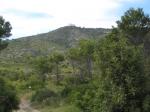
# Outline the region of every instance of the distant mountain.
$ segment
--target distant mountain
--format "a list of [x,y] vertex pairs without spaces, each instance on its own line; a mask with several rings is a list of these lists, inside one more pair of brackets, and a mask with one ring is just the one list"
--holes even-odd
[[49,54],[54,50],[62,50],[62,51],[75,45],[78,41],[79,40],[83,38],[91,38],[95,39],[103,37],[111,31],[111,29],[97,28],[82,28],[74,26],[65,26],[50,32],[36,35],[27,37],[24,37],[16,39],[10,40],[7,48],[1,52],[0,57],[1,60],[5,59],[10,60],[18,59],[17,60],[24,58],[22,57],[32,56],[45,55]]

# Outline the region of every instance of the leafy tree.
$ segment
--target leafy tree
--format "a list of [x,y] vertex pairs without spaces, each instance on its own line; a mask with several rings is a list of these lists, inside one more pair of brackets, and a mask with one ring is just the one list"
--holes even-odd
[[125,34],[133,44],[137,45],[143,43],[145,35],[150,31],[150,19],[149,15],[146,15],[143,10],[143,9],[140,8],[136,9],[132,8],[128,10],[127,10],[123,16],[122,16],[120,21],[117,21],[119,31],[120,29],[121,31],[121,32]]
[[[11,112],[15,109],[18,109],[19,102],[16,96],[16,94],[14,90],[11,86],[6,84],[6,80],[5,82],[1,77],[0,80],[0,111],[3,112]],[[8,37],[11,35],[11,30],[12,28],[9,22],[6,22],[4,18],[2,17],[0,17],[0,51],[5,48],[7,47],[7,42],[2,39]]]
[[48,74],[54,72],[56,73],[57,84],[59,81],[60,68],[61,62],[65,61],[64,60],[64,57],[62,53],[55,52],[51,54],[48,56],[38,57],[34,60],[33,58],[32,64],[35,69],[39,74],[42,80],[45,82]]
[[84,61],[83,63],[84,60],[81,54],[80,48],[76,47],[78,48],[73,48],[69,49],[68,54],[68,58],[72,66],[73,70],[73,74],[75,77],[76,75],[78,79],[78,74],[79,76],[81,81],[85,80],[84,79],[84,75],[83,71],[84,73],[83,66]]
[[92,78],[92,74],[93,66],[92,68],[93,62],[93,57],[95,45],[95,42],[93,40],[89,40],[83,39],[81,41],[80,39],[78,46],[75,48],[71,48],[68,53],[68,57],[73,69],[74,76],[78,74],[80,76],[80,80],[82,81],[87,77],[91,79]]
[[11,36],[11,30],[12,28],[10,23],[5,21],[5,20],[1,15],[0,17],[0,37],[2,38]]
[[99,67],[100,71],[100,76],[99,87],[95,98],[95,102],[93,107],[93,111],[96,112],[100,112],[98,111],[105,112],[134,112],[138,111],[139,112],[143,112],[143,103],[146,96],[145,85],[145,80],[146,82],[145,75],[143,65],[144,65],[142,51],[140,47],[136,47],[128,43],[128,41],[123,37],[117,38],[112,35],[111,35],[99,43],[95,54],[96,58],[96,61]]
[[90,79],[91,77],[92,79],[92,71],[93,57],[94,52],[95,48],[95,42],[92,40],[86,40],[82,39],[84,40],[80,40],[79,45],[81,52],[82,57],[86,60],[86,66],[87,72],[86,72]]
[[7,45],[8,45],[6,41],[5,41],[2,39],[10,36],[11,36],[11,30],[12,28],[10,23],[5,21],[5,20],[1,15],[0,18],[0,50],[1,50],[7,47]]
[[[144,57],[144,68],[145,74],[147,74],[146,80],[147,78],[146,84],[147,82],[147,88],[149,88],[150,76],[149,65],[150,67],[150,57],[149,59],[150,53],[150,19],[149,15],[145,14],[143,10],[143,9],[140,8],[136,9],[133,8],[129,9],[129,10],[125,12],[124,16],[122,16],[120,21],[117,22],[118,26],[118,30],[119,29],[121,33],[125,34],[126,36],[132,44],[137,45],[135,46],[142,44],[144,45],[143,49]],[[147,91],[150,91],[150,89],[147,89]]]
[[43,82],[44,81],[45,82],[46,81],[46,77],[48,73],[52,72],[53,65],[52,64],[49,58],[50,57],[44,56],[46,57],[38,57],[34,60],[33,61],[33,65],[35,69],[39,74],[39,75]]
[[53,69],[55,69],[56,73],[57,84],[59,84],[60,76],[59,78],[60,74],[60,66],[63,61],[64,61],[64,57],[62,53],[56,52],[55,52],[50,56],[50,60],[53,64]]

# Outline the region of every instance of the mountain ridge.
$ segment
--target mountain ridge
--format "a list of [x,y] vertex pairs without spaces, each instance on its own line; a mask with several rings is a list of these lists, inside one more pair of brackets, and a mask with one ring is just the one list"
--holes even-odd
[[9,44],[7,48],[1,52],[0,57],[2,61],[2,59],[7,60],[13,60],[17,59],[17,61],[19,61],[23,58],[22,57],[32,56],[47,55],[54,50],[60,50],[62,51],[67,49],[75,45],[79,40],[85,38],[90,39],[96,39],[101,38],[108,34],[111,30],[112,29],[98,28],[84,28],[73,26],[65,26],[49,32],[26,37],[23,37],[15,39],[9,40]]

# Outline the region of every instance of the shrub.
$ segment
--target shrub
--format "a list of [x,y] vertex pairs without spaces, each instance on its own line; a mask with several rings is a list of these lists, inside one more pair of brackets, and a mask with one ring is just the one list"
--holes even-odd
[[37,90],[33,96],[32,95],[31,101],[37,103],[41,103],[45,105],[57,104],[58,99],[59,97],[55,92],[48,89],[44,88],[45,89]]
[[31,75],[28,80],[27,79],[25,86],[24,84],[25,88],[26,89],[37,90],[44,87],[44,82],[38,78],[35,74],[31,74]]
[[68,102],[70,102],[74,104],[79,108],[85,112],[91,112],[91,106],[93,106],[93,99],[95,96],[97,89],[97,85],[96,83],[98,82],[94,81],[88,82],[88,81],[77,83],[76,84],[72,82],[74,81],[72,79],[74,78],[68,78],[67,80],[66,78],[66,83],[65,87],[61,93],[61,94],[62,97],[66,97]]
[[19,101],[16,95],[16,93],[13,87],[9,85],[7,85],[5,81],[1,78],[0,79],[0,112],[12,112],[12,110],[14,110],[18,109]]

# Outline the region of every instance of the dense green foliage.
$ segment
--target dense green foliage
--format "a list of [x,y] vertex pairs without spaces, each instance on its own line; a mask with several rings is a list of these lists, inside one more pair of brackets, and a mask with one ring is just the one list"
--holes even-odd
[[[117,38],[112,34],[108,35],[105,39],[101,40],[97,45],[95,52],[95,64],[96,62],[98,69],[97,74],[95,78],[93,78],[93,81],[87,82],[83,82],[76,86],[69,82],[68,85],[65,90],[66,94],[70,93],[69,97],[71,97],[71,101],[73,102],[85,112],[135,112],[133,111],[143,112],[144,110],[148,110],[149,106],[146,108],[144,108],[145,103],[145,99],[147,101],[148,94],[146,90],[146,84],[145,86],[146,79],[146,75],[144,72],[144,65],[142,47],[139,46],[139,47],[132,45],[128,42],[126,38],[122,37]],[[149,105],[148,101],[145,105]]]
[[[0,111],[3,112],[11,112],[13,111],[11,110],[18,109],[19,101],[16,95],[16,93],[12,86],[8,85],[6,81],[4,81],[4,79],[2,77],[3,74],[1,72],[0,77]],[[10,35],[12,34],[10,33],[12,28],[11,27],[11,26],[9,22],[5,22],[5,19],[2,17],[0,17],[0,51],[7,47],[7,42],[1,39],[11,36]]]
[[131,112],[138,111],[142,112],[143,110],[143,103],[145,96],[145,77],[143,65],[144,65],[143,60],[142,52],[141,52],[140,48],[130,45],[127,42],[122,36],[121,39],[115,40],[113,40],[113,37],[106,37],[108,38],[99,44],[101,44],[97,51],[96,55],[98,66],[99,66],[101,71],[100,82],[100,87],[98,88],[98,92],[96,95],[96,106],[94,107],[94,111],[97,112],[101,111],[104,112],[113,112],[117,111],[122,112]]
[[[145,32],[140,30],[142,26],[139,27],[135,24],[130,25],[130,20],[126,17],[132,18],[132,21],[138,22],[137,17],[134,18],[134,14],[135,12],[143,16],[140,18],[149,17],[144,15],[141,9],[131,9],[124,14],[126,15],[121,18],[123,19],[120,23],[118,22],[118,28],[114,28],[111,33],[105,39],[101,39],[96,45],[94,56],[94,62],[96,66],[94,70],[96,76],[94,77],[92,82],[86,82],[79,84],[75,86],[69,83],[65,90],[67,94],[69,90],[72,103],[73,102],[85,112],[145,112],[149,111],[149,90],[147,90],[148,85],[147,84],[147,79],[149,79],[149,75],[145,71],[145,61],[144,56],[145,54],[143,46],[138,43],[133,43],[128,36],[132,34],[132,30],[126,31],[129,29],[123,29],[123,25],[126,27],[130,27],[134,28],[134,33],[139,32]],[[84,63],[82,57],[80,47],[79,48],[71,50],[71,59],[78,60],[79,64],[76,64],[79,66]],[[140,38],[144,38],[147,32],[141,33]],[[146,25],[149,24],[149,20],[147,18]],[[145,24],[141,20],[141,24]],[[124,20],[125,17],[128,20]],[[144,30],[148,31],[148,28]],[[132,35],[133,41],[134,35]],[[82,69],[83,74],[84,69]]]
[[49,105],[54,104],[56,105],[59,99],[57,98],[59,98],[57,94],[58,93],[56,93],[53,91],[46,89],[41,89],[37,91],[36,92],[32,97],[31,101],[37,103],[41,103],[45,105]]
[[45,79],[49,77],[47,76],[51,73],[54,73],[56,76],[56,80],[58,84],[60,79],[59,75],[61,72],[60,67],[63,61],[64,61],[64,57],[62,53],[56,52],[52,52],[50,56],[40,57],[35,58],[37,59],[33,59],[32,64],[34,66],[35,72],[36,70],[39,74],[39,76],[42,80],[44,82],[47,80]]
[[130,10],[126,11],[124,15],[122,16],[120,21],[117,21],[118,27],[120,31],[121,29],[122,33],[123,33],[127,36],[132,43],[138,45],[136,44],[140,44],[143,43],[145,36],[150,30],[150,19],[149,15],[146,15],[143,10],[144,9],[139,8],[137,9],[131,8]]
[[19,101],[16,95],[16,93],[12,86],[6,84],[6,83],[1,77],[0,79],[0,111],[3,112],[12,112],[12,110],[17,109],[18,109]]
[[79,42],[78,46],[77,46],[73,48],[69,49],[67,57],[68,57],[69,62],[72,67],[73,71],[73,75],[77,75],[79,76],[78,78],[82,81],[84,81],[86,79],[92,79],[93,75],[93,62],[94,58],[93,53],[94,55],[95,44],[96,44],[94,40],[85,39],[81,39]]
[[7,45],[8,45],[6,41],[2,40],[2,39],[10,36],[11,34],[11,30],[12,28],[10,23],[5,21],[5,20],[1,15],[0,18],[0,50],[1,50],[7,47]]

